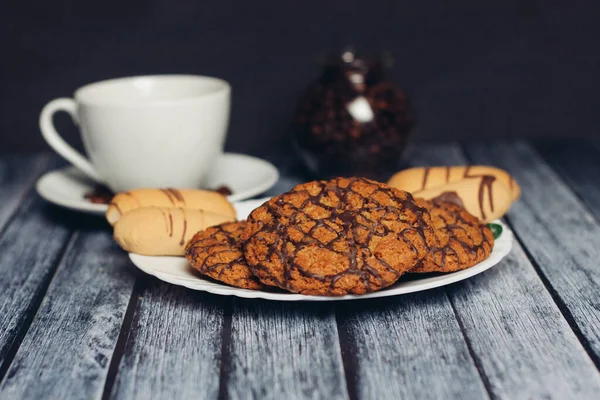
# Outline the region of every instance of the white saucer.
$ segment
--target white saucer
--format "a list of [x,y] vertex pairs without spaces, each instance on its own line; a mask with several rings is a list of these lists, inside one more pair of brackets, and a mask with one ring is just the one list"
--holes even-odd
[[[274,185],[280,177],[277,168],[267,161],[247,155],[230,153],[224,153],[216,162],[213,172],[209,174],[206,188],[213,189],[223,185],[229,188],[233,193],[227,198],[232,202],[250,198],[266,191]],[[72,166],[48,172],[37,181],[36,188],[41,197],[54,204],[79,211],[94,214],[105,214],[108,205],[92,203],[83,197],[96,188],[96,183],[88,178],[82,172]]]
[[[414,276],[409,280],[401,278],[397,283],[386,289],[363,295],[348,295],[336,297],[317,296],[235,288],[212,280],[203,279],[189,264],[184,257],[166,257],[146,256],[130,253],[129,256],[132,262],[141,270],[163,281],[173,284],[186,287],[193,290],[203,291],[219,295],[231,295],[244,298],[258,298],[281,301],[312,301],[353,300],[393,296],[427,290],[461,281],[483,272],[497,264],[509,253],[512,247],[513,235],[509,228],[499,221],[493,221],[503,227],[502,233],[499,238],[495,240],[493,251],[487,259],[476,265],[467,269],[447,274]],[[268,199],[262,199],[239,202],[234,204],[238,214],[238,219],[245,219],[250,212]]]

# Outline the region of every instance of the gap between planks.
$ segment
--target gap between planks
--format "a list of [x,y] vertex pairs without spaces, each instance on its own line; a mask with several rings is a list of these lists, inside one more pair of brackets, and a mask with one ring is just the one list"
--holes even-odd
[[[571,328],[595,366],[600,370],[600,357],[594,350],[590,341],[584,334],[576,322],[575,318],[569,308],[544,272],[535,258],[525,244],[521,235],[515,227],[510,216],[506,215],[503,219],[509,226],[513,232],[515,238],[520,244],[528,259],[534,268],[547,291],[557,306],[562,315]],[[587,209],[595,218],[600,224],[600,219],[594,212],[578,190],[574,190],[573,184],[570,180],[565,178],[566,172],[559,169],[556,164],[540,153],[531,142],[527,141],[527,145],[534,151],[538,153],[539,157],[544,160],[549,167],[556,173],[558,179],[562,181],[563,185],[570,188],[575,196],[578,198],[583,208]],[[465,157],[470,163],[474,162],[466,146],[463,142],[460,146]],[[600,157],[600,150],[593,146],[593,150],[598,152]]]
[[0,390],[0,398],[42,397],[59,398],[97,398],[101,396],[110,362],[134,284],[135,270],[128,267],[128,260],[116,246],[108,232],[90,227],[77,233],[73,244],[66,253],[31,325],[12,363]]
[[229,369],[232,359],[230,351],[232,336],[232,322],[233,306],[232,299],[228,298],[226,303],[224,306],[224,311],[222,329],[222,336],[220,365],[218,395],[219,399],[223,399],[227,398],[227,388],[229,381]]
[[135,281],[131,296],[128,303],[119,334],[107,373],[107,375],[102,395],[102,400],[108,400],[112,391],[123,355],[125,351],[126,346],[131,330],[132,323],[139,300],[143,277],[138,277]]
[[[505,220],[513,232],[516,240],[522,248],[527,258],[533,267],[540,279],[544,287],[556,305],[560,313],[571,329],[584,350],[597,369],[600,369],[600,356],[594,349],[590,339],[586,336],[577,322],[577,320],[569,306],[562,297],[548,275],[541,266],[524,239],[513,220],[517,216],[511,216],[509,212],[509,215],[505,216]],[[588,202],[579,191],[574,182],[569,175],[556,160],[552,160],[545,156],[529,141],[521,141],[517,142],[513,142],[515,146],[525,146],[525,150],[529,151],[534,158],[537,157],[542,168],[547,167],[553,175],[551,178],[568,190],[573,197],[577,200],[579,207],[593,217],[595,224],[600,226],[600,219]],[[466,143],[462,143],[461,148],[467,160],[471,163],[475,163],[479,160],[474,159]],[[539,225],[544,226],[544,223],[535,214],[531,216]],[[595,151],[600,156],[597,148],[592,147],[591,151]],[[554,235],[549,230],[548,235]],[[578,260],[573,261],[578,264]]]
[[[443,289],[448,293],[457,319],[461,324],[463,333],[472,353],[483,358],[481,362],[478,357],[473,357],[486,381],[486,387],[492,397],[515,396],[518,392],[506,386],[506,379],[512,379],[522,390],[526,390],[532,395],[545,393],[544,385],[560,390],[553,395],[575,390],[581,395],[589,395],[598,389],[598,372],[589,358],[579,339],[562,313],[535,269],[535,264],[530,264],[531,272],[515,270],[520,279],[529,280],[531,285],[529,290],[522,283],[514,282],[506,270],[492,270],[462,283],[453,285]],[[570,383],[562,379],[546,384],[539,377],[527,384],[521,377],[503,372],[497,368],[504,365],[510,368],[512,361],[493,347],[488,353],[489,339],[477,332],[488,325],[498,334],[498,338],[515,350],[526,344],[525,340],[537,331],[547,337],[549,347],[546,351],[561,352],[560,343],[556,344],[556,339],[564,340],[564,345],[570,345],[577,355],[567,356],[564,361],[557,363],[556,367],[566,368],[573,362],[581,362],[581,377]],[[441,164],[464,164],[465,151],[454,146],[424,148],[425,161]],[[506,306],[502,305],[503,293],[497,285],[502,285],[503,279],[505,284],[517,284],[513,290],[525,302],[521,310],[532,314],[515,318],[516,322],[504,321],[508,313],[519,310],[518,304],[512,304],[509,297]],[[544,373],[548,368],[542,363],[550,361],[533,342],[530,349],[524,348],[526,354],[533,356],[538,360],[524,360],[524,367],[518,363],[514,366],[526,372]],[[518,244],[505,262],[506,267],[525,267],[528,259]],[[478,320],[471,314],[477,305],[472,302],[483,300],[490,308],[491,316]],[[515,329],[528,329],[529,333],[524,338],[515,337]],[[584,375],[589,378],[589,386],[582,392],[576,381],[585,382]],[[545,332],[554,318],[557,323],[555,332]],[[495,299],[477,293],[489,286],[490,293]],[[498,282],[486,281],[486,277],[495,276]],[[537,299],[526,292],[530,290],[537,292]],[[475,286],[476,282],[485,287],[480,289]],[[573,379],[578,375],[568,373]],[[539,289],[535,287],[537,279],[539,283]],[[527,390],[532,383],[537,385]],[[463,315],[467,323],[462,320]],[[558,323],[561,318],[564,322]],[[579,347],[579,352],[575,351]]]
[[450,304],[458,325],[461,333],[464,339],[469,355],[473,362],[481,380],[488,394],[492,398],[494,398],[494,394],[492,389],[492,385],[489,379],[485,373],[485,370],[482,363],[480,357],[476,353],[471,342],[464,324],[460,315],[457,310],[456,305],[454,301],[448,294],[447,289],[444,289],[445,296]]
[[[463,396],[475,399],[487,398],[490,394],[469,347],[463,330],[452,307],[444,287],[436,290],[383,299],[362,301],[355,309],[363,309],[357,320],[356,314],[336,310],[336,319],[349,395],[353,398],[361,398],[365,396],[386,397],[400,396],[409,398],[416,397],[427,398]],[[429,152],[426,157],[418,156],[421,147],[413,149],[410,163],[415,166],[424,162],[430,165],[448,163],[448,158],[458,160],[461,154],[455,151],[440,158],[440,152]],[[438,320],[444,320],[444,333],[436,338],[429,337],[439,326]],[[461,389],[456,384],[456,379],[462,379]],[[431,386],[426,395],[423,391],[424,386]],[[393,345],[396,349],[386,350],[382,348]],[[412,365],[404,364],[404,359],[410,359]],[[423,335],[422,339],[410,338],[415,335]],[[372,308],[376,303],[384,307]],[[381,339],[368,339],[379,335]],[[431,371],[440,375],[433,377]],[[361,327],[352,327],[358,322]],[[449,360],[462,360],[458,363]],[[441,338],[446,344],[440,343]]]
[[223,297],[195,291],[163,282],[153,277],[144,277],[136,309],[114,383],[110,392],[106,394],[110,398],[218,398],[218,392],[221,349],[221,335],[223,316]]
[[582,345],[588,355],[600,371],[600,359],[593,350],[590,341],[585,336],[577,324],[573,315],[565,303],[542,270],[541,269],[538,263],[522,241],[521,236],[516,231],[508,216],[505,221],[513,231],[515,238],[520,244],[524,251],[527,257],[539,276],[544,286],[556,304],[559,310]]
[[[597,185],[597,179],[600,172],[600,142],[586,139],[576,139],[567,141],[538,141],[534,143],[529,142],[530,147],[555,171],[560,179],[569,187],[580,202],[583,208],[595,217],[596,221],[600,224],[600,190]],[[593,345],[581,329],[569,308],[543,272],[539,264],[528,249],[526,253],[565,317],[598,369],[600,369],[600,355],[594,351]]]
[[[4,185],[7,180],[9,185],[20,186],[15,188],[3,188],[1,194],[9,199],[3,199],[0,215],[0,239],[3,237],[17,217],[25,213],[24,207],[30,207],[38,195],[35,191],[35,184],[41,175],[49,169],[57,167],[60,163],[58,157],[46,153],[32,156],[0,156],[0,164],[3,168],[0,178],[0,185]],[[40,283],[38,287],[39,291],[35,293],[20,327],[14,336],[11,343],[0,360],[0,386],[3,381],[8,370],[42,302],[56,272],[58,267],[66,255],[66,251],[73,239],[73,230],[69,231],[62,246],[57,253],[56,262],[50,266],[48,273]],[[11,170],[16,170],[16,177],[11,175]],[[23,180],[23,184],[18,183]]]
[[22,325],[15,337],[0,365],[0,387],[1,387],[8,371],[35,317],[51,283],[55,276],[59,266],[65,259],[76,238],[76,234],[72,231],[69,235],[68,239],[59,254],[59,256],[56,262],[52,267],[52,271],[39,287],[40,288],[32,300],[31,308],[24,320]]
[[342,359],[342,363],[346,384],[346,388],[349,400],[358,400],[359,398],[356,388],[358,384],[357,373],[353,358],[351,357],[352,347],[348,344],[352,342],[351,336],[347,330],[341,328],[341,324],[339,320],[337,309],[334,313],[335,317],[335,322],[338,333],[338,340]]

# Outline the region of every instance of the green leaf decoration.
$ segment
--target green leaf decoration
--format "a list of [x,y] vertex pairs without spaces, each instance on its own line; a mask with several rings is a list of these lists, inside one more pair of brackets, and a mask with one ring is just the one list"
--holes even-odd
[[489,227],[493,234],[495,240],[499,238],[501,236],[503,229],[501,225],[493,223],[490,223],[486,225]]

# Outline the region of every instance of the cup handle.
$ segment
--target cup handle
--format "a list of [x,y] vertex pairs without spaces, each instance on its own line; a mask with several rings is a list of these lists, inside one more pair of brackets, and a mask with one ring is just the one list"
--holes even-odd
[[45,105],[40,115],[39,124],[42,135],[51,148],[90,178],[98,182],[103,181],[95,170],[90,161],[68,144],[64,140],[57,132],[53,124],[53,116],[56,112],[61,111],[67,112],[76,124],[77,120],[77,106],[74,100],[70,98],[58,98]]

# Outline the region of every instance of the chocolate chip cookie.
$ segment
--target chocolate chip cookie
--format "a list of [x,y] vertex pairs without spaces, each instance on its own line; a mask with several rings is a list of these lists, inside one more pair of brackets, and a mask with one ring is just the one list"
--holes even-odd
[[316,181],[298,185],[289,192],[273,198],[252,212],[249,218],[243,235],[245,256],[252,272],[266,285],[277,286],[295,293],[322,295],[362,294],[380,289],[392,284],[426,255],[429,247],[437,243],[428,211],[415,203],[411,194],[365,178],[339,178],[329,181]]
[[439,245],[431,247],[429,254],[418,263],[410,272],[416,273],[437,272],[453,272],[471,267],[487,258],[491,254],[494,243],[493,234],[489,228],[477,218],[458,205],[453,203],[441,201],[429,201],[417,199],[417,203],[428,209],[439,241]]
[[218,225],[197,233],[188,243],[185,250],[186,258],[195,269],[207,276],[235,287],[250,289],[260,289],[264,287],[250,270],[243,255],[242,249],[241,236],[245,226],[246,222],[232,222]]

